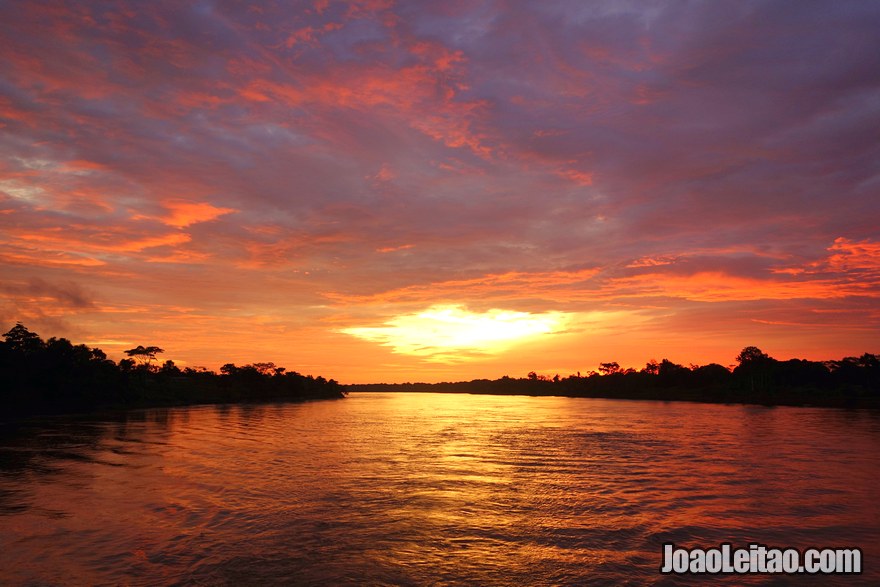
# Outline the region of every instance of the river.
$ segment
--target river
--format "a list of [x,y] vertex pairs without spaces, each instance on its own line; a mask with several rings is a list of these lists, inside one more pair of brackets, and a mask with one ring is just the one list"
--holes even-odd
[[747,546],[751,542],[784,547],[860,547],[865,571],[861,576],[716,576],[724,584],[880,585],[880,413],[867,411],[565,398],[422,393],[352,393],[347,399],[291,404],[180,407],[111,415],[42,418],[0,427],[0,585],[212,585],[237,584],[334,585],[671,585],[704,583],[706,577],[660,575],[663,542],[690,547]]

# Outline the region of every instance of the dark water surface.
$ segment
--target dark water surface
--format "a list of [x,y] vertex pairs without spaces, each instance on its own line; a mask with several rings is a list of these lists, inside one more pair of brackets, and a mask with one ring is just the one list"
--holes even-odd
[[773,408],[591,399],[360,393],[343,400],[286,405],[206,406],[142,411],[114,417],[45,418],[0,430],[0,584],[117,585],[192,584],[397,585],[620,585],[703,583],[707,581],[659,576],[661,543],[669,541],[688,546],[747,545],[751,541],[777,546],[862,547],[865,571],[861,577],[760,576],[715,578],[724,584],[880,585],[880,413],[804,408]]

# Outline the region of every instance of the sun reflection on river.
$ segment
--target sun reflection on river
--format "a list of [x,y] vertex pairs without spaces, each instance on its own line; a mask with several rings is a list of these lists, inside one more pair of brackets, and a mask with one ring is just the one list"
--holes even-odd
[[[878,477],[879,415],[867,412],[576,399],[423,394],[355,394],[344,400],[291,405],[211,406],[135,412],[116,418],[55,418],[4,431],[0,458],[0,583],[119,583],[146,585],[169,583],[289,583],[309,585],[392,585],[463,584],[501,585],[638,584],[687,582],[658,576],[661,542],[709,545],[754,541],[785,545],[860,545],[869,561],[880,555],[875,481]],[[880,576],[868,566],[866,574],[847,584],[873,584]],[[760,578],[737,577],[736,584],[761,582]]]

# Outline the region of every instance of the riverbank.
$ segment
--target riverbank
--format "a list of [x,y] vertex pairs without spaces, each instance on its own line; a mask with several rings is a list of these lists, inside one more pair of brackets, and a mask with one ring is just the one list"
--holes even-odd
[[682,401],[709,403],[831,407],[880,409],[880,356],[868,353],[859,356],[819,362],[800,359],[776,360],[752,345],[744,348],[736,357],[737,367],[731,368],[716,364],[683,366],[668,360],[650,361],[640,370],[621,368],[617,362],[600,363],[598,371],[561,377],[557,375],[550,377],[531,372],[524,378],[503,377],[495,380],[482,379],[444,383],[364,384],[347,386],[348,391],[428,391],[500,395],[554,396],[641,400]]
[[543,380],[503,378],[496,380],[480,380],[446,383],[356,384],[344,385],[346,392],[413,392],[491,395],[553,396],[560,397],[632,400],[679,401],[702,403],[776,406],[821,407],[856,409],[880,409],[880,394],[878,390],[855,386],[832,389],[821,389],[806,387],[783,387],[758,391],[730,386],[707,386],[690,388],[678,387],[661,387],[649,379],[641,377],[638,382],[597,376],[576,380]]

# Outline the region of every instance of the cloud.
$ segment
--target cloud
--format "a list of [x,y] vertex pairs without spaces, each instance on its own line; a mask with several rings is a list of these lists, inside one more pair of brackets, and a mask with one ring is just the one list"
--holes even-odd
[[785,265],[779,257],[763,255],[749,249],[669,255],[642,258],[625,264],[570,271],[536,272],[515,272],[485,275],[471,279],[434,282],[404,287],[367,295],[349,295],[330,291],[324,295],[338,305],[407,305],[421,303],[450,303],[456,300],[485,303],[510,302],[563,305],[570,308],[584,309],[586,304],[608,303],[635,308],[656,304],[658,300],[676,299],[706,303],[804,299],[816,301],[854,297],[880,297],[880,278],[877,243],[872,241],[855,242],[838,237],[821,258],[796,267]]
[[833,253],[827,260],[828,265],[834,270],[844,273],[852,271],[862,272],[875,280],[880,281],[880,242],[865,240],[856,242],[839,236],[828,250]]
[[213,220],[223,215],[238,212],[235,209],[218,207],[208,203],[202,202],[192,202],[176,200],[169,200],[163,202],[162,206],[170,212],[161,219],[164,224],[178,228],[183,228],[195,223],[206,222]]
[[50,283],[41,278],[33,277],[26,282],[17,284],[11,283],[0,285],[0,291],[16,298],[22,302],[42,304],[46,305],[51,304],[67,308],[80,310],[85,309],[91,309],[95,307],[95,303],[91,296],[84,291],[82,287],[73,282],[68,282],[57,284]]
[[473,301],[483,298],[495,301],[503,299],[544,296],[558,288],[582,284],[597,274],[598,269],[580,269],[582,270],[547,272],[509,272],[501,274],[491,274],[469,279],[434,282],[406,287],[370,295],[352,296],[328,291],[325,296],[338,303],[350,304],[419,303],[452,300],[466,298]]
[[93,313],[99,309],[93,294],[74,281],[53,282],[39,277],[31,277],[25,280],[15,279],[0,284],[0,321],[5,323],[24,322],[30,327],[49,328],[55,333],[66,333],[71,327],[71,319],[81,315]]
[[[873,3],[805,4],[796,11],[765,1],[634,4],[628,2],[426,3],[404,2],[316,3],[308,6],[150,3],[132,11],[73,1],[0,4],[0,283],[22,283],[23,270],[52,284],[81,283],[99,299],[142,299],[148,294],[187,308],[199,293],[209,307],[202,327],[216,327],[244,308],[254,315],[284,314],[285,328],[331,347],[347,337],[324,329],[328,313],[351,325],[416,313],[439,303],[480,312],[502,307],[532,313],[624,310],[647,333],[654,324],[695,324],[733,338],[753,328],[809,328],[792,314],[816,309],[841,320],[826,336],[801,335],[828,353],[866,339],[856,329],[880,324],[864,304],[877,296],[876,256],[880,149],[874,131],[880,111],[880,11]],[[161,332],[166,318],[124,313],[125,337],[102,333],[112,324],[82,312],[77,319],[95,340],[134,340],[138,331]],[[327,353],[327,373],[334,371],[336,355]],[[576,344],[592,344],[584,332]]]

